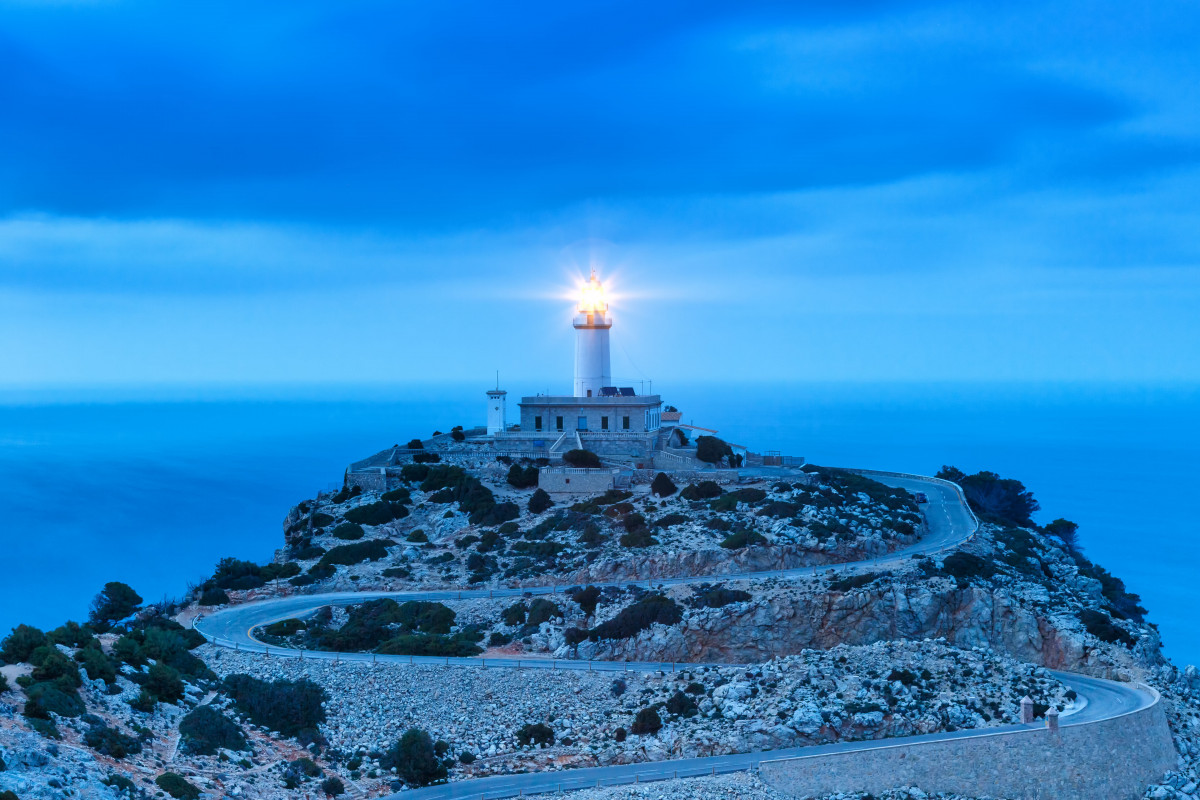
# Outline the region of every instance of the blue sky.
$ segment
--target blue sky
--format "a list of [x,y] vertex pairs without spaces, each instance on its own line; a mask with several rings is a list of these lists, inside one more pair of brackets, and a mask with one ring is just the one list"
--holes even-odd
[[0,342],[0,387],[487,380],[499,368],[515,389],[568,387],[572,342],[564,293],[591,262],[611,279],[614,296],[614,372],[627,379],[1200,381],[1200,10],[1192,3],[527,3],[172,3],[95,2],[0,3]]

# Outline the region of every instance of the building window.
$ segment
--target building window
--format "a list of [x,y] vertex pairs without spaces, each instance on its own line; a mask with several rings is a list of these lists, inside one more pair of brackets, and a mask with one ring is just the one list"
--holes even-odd
[[588,397],[592,397],[593,393],[591,389],[588,389],[586,395]]
[[556,416],[556,428],[559,432],[564,430],[564,416]]
[[579,416],[577,424],[577,429],[587,431],[587,416]]
[[535,431],[542,431],[542,416],[534,416],[534,421]]
[[609,416],[601,416],[601,430],[609,430]]
[[622,428],[625,430],[629,430],[631,426],[630,425],[630,416],[623,416],[622,421]]

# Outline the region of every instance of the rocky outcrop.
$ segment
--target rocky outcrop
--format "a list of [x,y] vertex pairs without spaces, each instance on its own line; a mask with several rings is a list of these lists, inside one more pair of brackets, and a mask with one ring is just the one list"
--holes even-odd
[[754,600],[717,609],[694,609],[676,626],[657,625],[628,640],[606,640],[579,644],[578,657],[638,661],[757,662],[811,648],[828,649],[840,644],[861,645],[885,640],[941,638],[958,647],[989,647],[1041,666],[1105,675],[1133,663],[1132,656],[1124,657],[1116,649],[1098,647],[1082,630],[1077,619],[1068,614],[1044,612],[1026,590],[977,586],[959,587],[951,580],[931,580],[916,582],[881,582],[847,593],[781,586],[773,591],[759,590]]

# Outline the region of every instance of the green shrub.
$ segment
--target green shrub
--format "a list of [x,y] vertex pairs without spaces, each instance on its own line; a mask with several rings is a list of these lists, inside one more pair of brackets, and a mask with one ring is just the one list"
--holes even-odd
[[222,589],[213,587],[205,590],[200,597],[198,603],[202,606],[216,606],[230,603],[230,599],[227,593]]
[[180,721],[179,728],[182,746],[185,752],[200,755],[215,755],[219,749],[242,751],[250,748],[240,726],[209,705],[201,705],[192,710]]
[[750,504],[756,503],[766,499],[767,494],[763,489],[752,487],[737,489],[732,493],[736,496],[739,502]]
[[598,603],[602,596],[602,591],[594,586],[590,585],[585,587],[568,590],[567,594],[573,601],[577,603],[588,617],[594,614]]
[[[10,689],[6,676],[0,673],[0,693],[6,692]],[[0,771],[4,771],[1,768]]]
[[733,533],[721,542],[720,546],[729,549],[737,549],[751,546],[768,544],[765,537],[753,530],[743,529]]
[[597,454],[591,451],[584,449],[573,449],[566,452],[563,456],[564,462],[573,467],[580,468],[601,468],[602,464],[601,460]]
[[696,438],[697,447],[696,456],[698,460],[714,464],[733,456],[733,452],[730,446],[724,441],[717,437],[705,435],[701,435]]
[[655,545],[659,543],[652,535],[648,528],[642,527],[625,533],[620,537],[619,542],[623,547],[632,548],[643,548]]
[[752,595],[746,591],[717,587],[703,587],[697,591],[692,601],[697,607],[708,608],[720,608],[736,602],[744,602],[752,599]]
[[676,484],[663,472],[658,472],[651,484],[650,489],[652,493],[660,497],[667,497],[674,494],[677,490]]
[[543,598],[539,598],[533,600],[530,606],[526,622],[527,627],[536,629],[541,623],[546,622],[554,618],[558,618],[563,617],[563,613],[559,606],[552,602]]
[[345,790],[343,782],[335,776],[330,776],[321,782],[320,787],[321,791],[328,797],[336,797],[344,794]]
[[636,735],[652,735],[659,731],[662,727],[662,721],[657,708],[653,707],[649,707],[638,710],[630,731]]
[[392,578],[406,578],[411,577],[411,572],[407,568],[399,567],[385,568],[382,573],[383,577]]
[[796,516],[800,510],[799,504],[783,501],[771,501],[763,506],[758,513],[759,516],[769,516],[775,518],[787,518]]
[[35,627],[19,623],[0,643],[0,655],[6,663],[12,664],[28,661],[34,650],[47,644],[47,637],[41,630]]
[[424,449],[422,441],[418,439],[414,438],[407,443],[406,447],[407,449],[418,450]]
[[554,505],[550,495],[544,490],[539,488],[535,490],[528,503],[528,509],[531,514],[540,514],[544,512]]
[[68,621],[63,625],[50,631],[46,635],[48,642],[75,648],[81,648],[96,640],[91,630],[73,621]]
[[441,461],[440,455],[432,452],[415,453],[412,458],[413,463],[423,464],[426,463],[437,463]]
[[229,558],[224,558],[219,561],[213,576],[207,586],[225,589],[242,590],[258,588],[264,585],[265,581],[261,575],[261,568],[253,562]]
[[292,561],[279,564],[271,563],[262,567],[260,574],[264,581],[270,581],[290,578],[300,574],[301,570],[300,566]]
[[120,582],[109,582],[92,600],[88,621],[95,630],[106,631],[116,622],[131,616],[139,607],[143,599],[128,585]]
[[323,775],[323,770],[307,757],[301,757],[289,763],[284,770],[282,777],[285,789],[297,789],[304,782]]
[[490,507],[472,512],[469,519],[472,525],[489,526],[496,526],[508,521],[517,519],[520,515],[520,510],[515,502],[505,502],[503,503],[493,503]]
[[710,501],[709,506],[713,511],[720,512],[731,512],[736,510],[738,503],[737,495],[733,493],[726,493],[719,497]]
[[698,484],[690,484],[682,490],[681,497],[686,500],[693,501],[708,499],[718,497],[723,493],[719,485],[712,481],[703,481]]
[[461,428],[452,430],[450,435],[455,442],[462,442],[466,437]]
[[472,639],[462,633],[454,636],[446,635],[417,633],[394,636],[381,644],[375,651],[380,654],[449,657],[472,657],[483,651]]
[[380,501],[364,504],[348,510],[344,515],[345,519],[350,522],[365,525],[378,526],[394,520],[402,518],[408,515],[408,510],[403,504]]
[[401,467],[401,479],[406,482],[420,482],[426,480],[431,468],[426,465],[412,463],[414,464],[406,464]]
[[302,620],[294,618],[289,618],[268,624],[263,629],[264,633],[270,636],[286,638],[306,629],[306,623]]
[[362,526],[353,522],[342,522],[332,529],[331,533],[334,538],[351,541],[363,538],[365,532]]
[[411,491],[407,488],[402,486],[382,494],[381,499],[390,502],[396,502],[406,504],[411,502]]
[[945,573],[963,582],[975,577],[989,577],[995,573],[995,568],[992,563],[976,555],[960,551],[956,551],[944,559],[942,568]]
[[30,663],[34,665],[31,675],[32,680],[36,682],[54,682],[62,687],[75,688],[83,684],[77,664],[52,645],[44,645],[33,652],[30,656]]
[[1128,632],[1116,625],[1110,617],[1103,613],[1092,609],[1084,609],[1079,612],[1079,616],[1088,632],[1106,643],[1121,644],[1128,648],[1132,648],[1135,643],[1134,639]]
[[322,704],[329,698],[320,685],[306,679],[295,681],[278,680],[271,682],[262,681],[245,674],[236,674],[225,677],[222,689],[232,698],[237,709],[255,724],[278,732],[283,736],[296,738],[303,743],[319,740],[318,725],[326,719]]
[[859,574],[849,575],[834,579],[830,581],[830,589],[834,591],[845,592],[864,587],[875,581],[879,576],[877,573],[869,572]]
[[510,468],[507,475],[507,482],[515,488],[520,489],[532,488],[538,485],[539,470],[536,466],[523,467],[517,464],[513,464]]
[[97,647],[85,647],[77,651],[75,658],[80,664],[90,680],[102,680],[110,684],[115,681],[117,672],[112,660]]
[[408,534],[405,541],[416,543],[428,543],[429,541],[427,534],[422,529],[415,529]]
[[341,504],[354,497],[361,495],[362,491],[362,487],[358,485],[349,486],[345,486],[335,494],[331,496],[330,501],[334,504]]
[[488,647],[500,647],[508,644],[512,642],[512,637],[506,634],[498,632],[492,632],[489,637],[487,643]]
[[437,756],[431,737],[423,730],[411,727],[401,738],[381,759],[381,765],[385,770],[396,769],[397,776],[409,786],[416,787],[423,786],[446,779],[446,768]]
[[666,709],[668,713],[674,716],[681,716],[687,718],[694,716],[698,713],[698,707],[694,699],[690,696],[681,691],[676,691],[666,703]]
[[387,547],[396,543],[389,539],[370,539],[343,545],[335,546],[322,556],[318,566],[331,567],[335,565],[352,565],[367,561],[376,561],[388,556]]
[[93,717],[90,721],[88,730],[84,733],[83,740],[85,745],[100,754],[119,760],[123,759],[127,756],[137,754],[142,751],[142,745],[139,739],[122,733],[118,730],[109,727],[103,720]]
[[459,760],[461,764],[468,765],[473,763],[477,760],[475,755],[469,751],[462,751],[459,755]]
[[555,741],[555,735],[553,729],[543,723],[525,724],[516,734],[517,742],[523,746],[552,746]]
[[[102,781],[103,784],[116,790],[118,796],[125,796],[132,798],[136,796],[136,786],[133,781],[126,777],[116,773],[112,773]],[[7,800],[1,796],[0,796],[0,800]],[[12,800],[16,800],[15,794]]]
[[672,526],[689,522],[690,518],[683,514],[675,513],[671,513],[657,519],[653,524],[654,527],[661,528],[668,528]]
[[629,638],[657,623],[669,625],[679,622],[682,618],[682,610],[670,599],[659,593],[644,598],[622,609],[615,617],[602,623],[589,631],[589,638],[594,640],[603,639],[622,639]]
[[77,717],[85,713],[84,703],[75,689],[56,683],[35,683],[25,688],[26,700],[24,715],[29,718],[50,720],[51,713],[64,717]]
[[157,662],[149,668],[143,689],[160,702],[171,703],[176,703],[184,698],[184,684],[181,678],[179,671],[165,663]]
[[1018,527],[1033,527],[1032,516],[1040,507],[1032,493],[1018,480],[1001,478],[996,472],[982,471],[970,476],[952,466],[943,466],[936,477],[958,483],[972,508],[981,518]]
[[311,543],[293,549],[291,556],[299,560],[309,560],[321,557],[327,551],[323,547]]
[[177,800],[198,800],[201,794],[200,790],[177,773],[166,772],[156,778],[155,782],[158,787]]
[[503,624],[510,626],[520,625],[524,624],[528,614],[528,610],[524,602],[517,602],[507,608],[502,612],[501,617]]

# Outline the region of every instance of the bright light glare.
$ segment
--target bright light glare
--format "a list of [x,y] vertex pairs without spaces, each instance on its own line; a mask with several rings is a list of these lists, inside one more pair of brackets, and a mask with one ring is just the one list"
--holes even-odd
[[604,288],[593,270],[590,279],[581,286],[578,310],[584,313],[601,313],[607,311]]

